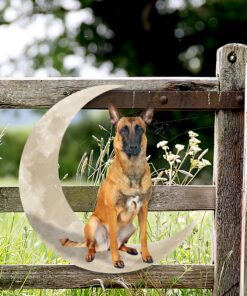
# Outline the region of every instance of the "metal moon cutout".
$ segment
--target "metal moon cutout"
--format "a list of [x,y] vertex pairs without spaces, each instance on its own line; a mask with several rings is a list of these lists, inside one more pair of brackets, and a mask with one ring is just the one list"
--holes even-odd
[[[98,252],[93,262],[88,263],[84,260],[86,248],[66,248],[62,246],[59,241],[60,238],[67,237],[77,241],[83,242],[83,235],[82,233],[83,225],[71,208],[64,195],[58,173],[58,167],[59,151],[64,134],[74,115],[89,102],[99,95],[107,91],[120,87],[120,85],[101,85],[79,91],[65,98],[53,106],[39,121],[29,137],[24,148],[20,164],[19,175],[19,181],[20,195],[24,210],[31,225],[45,243],[59,255],[73,264],[85,269],[97,272],[108,273],[121,273],[134,271],[149,267],[150,264],[143,263],[140,255],[134,256],[121,252],[121,255],[125,263],[125,268],[120,270],[113,267],[109,251]],[[153,243],[149,243],[149,248],[154,260],[154,264],[159,262],[179,245],[191,232],[196,222],[194,222],[172,237]],[[137,244],[136,248],[140,251],[140,246]]]

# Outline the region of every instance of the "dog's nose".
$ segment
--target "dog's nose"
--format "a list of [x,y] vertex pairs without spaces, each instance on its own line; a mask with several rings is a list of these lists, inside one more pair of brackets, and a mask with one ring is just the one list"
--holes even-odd
[[136,145],[130,145],[130,149],[133,150],[135,150],[139,147]]

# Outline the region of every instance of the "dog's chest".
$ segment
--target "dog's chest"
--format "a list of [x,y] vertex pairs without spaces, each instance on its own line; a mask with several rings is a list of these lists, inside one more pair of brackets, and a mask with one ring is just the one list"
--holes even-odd
[[120,197],[117,201],[117,205],[116,206],[119,212],[118,217],[118,223],[123,224],[121,223],[126,224],[131,223],[134,218],[139,212],[140,209],[143,203],[139,195],[135,195],[131,196],[124,196]]
[[136,190],[136,192],[125,194],[121,192],[120,191],[116,201],[116,207],[117,207],[121,208],[127,212],[138,213],[140,208],[147,200],[149,196],[148,192],[143,193],[138,190]]
[[128,198],[125,205],[125,210],[128,212],[136,213],[136,214],[138,213],[141,206],[142,206],[142,202],[140,196],[138,195],[134,196],[132,196],[128,197]]

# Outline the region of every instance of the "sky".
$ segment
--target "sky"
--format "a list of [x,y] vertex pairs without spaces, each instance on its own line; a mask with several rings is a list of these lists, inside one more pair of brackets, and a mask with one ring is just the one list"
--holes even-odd
[[[21,1],[11,1],[12,6],[6,10],[5,17],[7,21],[14,22],[10,25],[4,25],[0,26],[0,40],[5,41],[0,43],[0,79],[6,77],[20,78],[26,76],[30,76],[38,78],[56,76],[60,76],[60,73],[48,66],[37,70],[33,69],[31,60],[27,59],[23,54],[27,46],[31,46],[30,51],[30,55],[35,54],[37,50],[48,53],[48,49],[43,43],[39,48],[34,44],[38,41],[55,38],[61,35],[64,29],[60,20],[50,15],[38,15],[29,22],[25,24],[22,19],[18,20],[19,9],[26,13],[29,9],[28,5],[29,1],[25,1],[25,7],[21,7]],[[112,66],[110,62],[103,63],[101,67],[94,67],[94,58],[85,58],[83,49],[79,48],[75,50],[75,54],[65,57],[64,62],[64,66],[68,69],[72,68],[76,66],[80,69],[78,76],[84,78],[94,78],[94,79],[112,76],[111,71]],[[0,111],[0,127],[10,127],[32,125],[40,118],[40,115],[29,110],[9,110],[5,109]],[[77,1],[69,1],[62,1],[67,9],[72,9],[66,16],[66,27],[69,28],[72,34],[78,29],[79,25],[83,22],[88,24],[94,20],[91,9],[80,9]],[[120,69],[113,76],[127,76],[126,72]],[[0,1],[0,9],[3,8],[4,1]]]
[[[66,13],[65,24],[58,18],[51,14],[36,14],[30,17],[28,12],[31,10],[32,0],[10,0],[11,5],[6,10],[4,14],[5,20],[12,23],[9,25],[0,25],[0,40],[4,40],[0,45],[1,54],[0,57],[0,77],[21,77],[25,76],[40,77],[60,76],[60,73],[49,65],[43,68],[33,69],[32,57],[39,53],[44,55],[49,53],[49,48],[45,41],[51,41],[63,35],[65,28],[68,33],[67,35],[73,38],[82,23],[91,24],[94,20],[93,11],[89,8],[80,8],[79,2],[75,0],[56,0],[59,4],[70,10]],[[94,56],[86,57],[83,49],[79,46],[73,47],[74,53],[65,57],[63,61],[65,69],[77,68],[79,77],[95,78],[99,78],[111,76],[127,76],[126,72],[122,69],[118,69],[112,74],[112,65],[110,61],[104,63],[99,67],[94,66]],[[6,1],[2,0],[0,3],[0,11]],[[27,47],[29,47],[27,55],[23,55]]]
[[41,117],[37,114],[36,114],[30,110],[13,110],[1,109],[0,112],[0,130],[4,128],[5,127],[10,128],[27,126],[32,125]]

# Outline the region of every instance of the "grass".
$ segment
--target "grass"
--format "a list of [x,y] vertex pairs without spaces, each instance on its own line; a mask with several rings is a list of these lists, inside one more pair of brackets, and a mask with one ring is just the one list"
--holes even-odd
[[[180,246],[161,263],[168,264],[211,264],[211,259],[212,241],[211,237],[212,221],[212,212],[171,212],[169,213],[149,213],[149,221],[148,234],[150,241],[158,240],[171,235],[177,232],[190,222],[195,216],[200,215],[202,218],[198,226],[182,245]],[[23,213],[1,213],[0,218],[0,264],[68,264],[68,262],[59,257],[40,240]],[[157,295],[210,295],[210,290],[190,289],[183,289],[179,290],[175,289],[165,290],[154,289],[150,290],[140,289],[132,289],[128,290],[122,289],[106,289],[105,291],[101,288],[90,288],[92,289],[54,290],[9,290],[0,292],[0,295],[32,295],[36,296],[67,295]],[[132,239],[133,242],[138,242],[138,231]],[[78,213],[79,217],[84,220],[86,216],[82,213]]]

